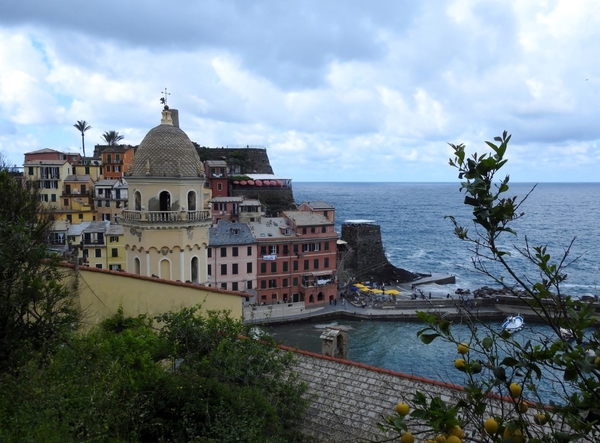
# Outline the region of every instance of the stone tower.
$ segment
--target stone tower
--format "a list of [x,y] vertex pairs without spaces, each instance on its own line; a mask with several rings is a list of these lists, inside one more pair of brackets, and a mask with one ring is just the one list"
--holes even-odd
[[204,208],[203,193],[205,181],[204,169],[196,150],[190,139],[179,127],[177,110],[171,110],[165,105],[160,125],[150,130],[137,149],[130,174],[126,178],[129,184],[129,206],[123,212],[121,222],[125,229],[124,239],[127,253],[127,268],[130,272],[147,276],[156,276],[164,279],[207,283],[207,258],[208,230],[211,220],[210,211]]

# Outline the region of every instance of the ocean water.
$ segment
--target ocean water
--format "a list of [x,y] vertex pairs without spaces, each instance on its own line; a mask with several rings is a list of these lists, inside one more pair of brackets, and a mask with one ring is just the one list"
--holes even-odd
[[[411,271],[425,273],[447,273],[456,275],[456,285],[442,288],[431,287],[425,290],[444,294],[457,288],[474,289],[487,285],[494,286],[489,278],[474,272],[471,260],[474,254],[469,249],[468,244],[454,236],[452,222],[444,216],[453,215],[473,233],[473,225],[468,207],[463,204],[464,195],[459,191],[459,183],[293,183],[295,202],[324,201],[336,207],[336,229],[341,234],[342,221],[354,219],[373,219],[380,227],[385,252],[391,264]],[[526,214],[513,225],[518,235],[505,234],[500,240],[501,247],[511,252],[510,262],[520,276],[537,276],[537,269],[517,251],[524,248],[526,238],[530,245],[546,245],[551,256],[558,262],[573,240],[568,260],[569,265],[565,270],[569,278],[562,286],[563,292],[571,295],[600,294],[600,183],[555,184],[543,183],[537,186],[519,209]],[[507,195],[523,197],[533,188],[534,184],[512,183]]]
[[[453,215],[465,226],[471,228],[470,210],[463,203],[464,195],[459,192],[459,183],[294,183],[295,201],[326,201],[336,208],[337,229],[340,234],[342,221],[352,219],[371,219],[380,225],[383,244],[389,261],[396,266],[417,272],[451,273],[456,276],[456,285],[423,288],[440,296],[459,288],[476,289],[485,285],[494,286],[489,278],[473,272],[471,262],[472,254],[465,243],[454,236],[452,223],[444,216]],[[600,295],[600,184],[544,184],[537,186],[520,209],[526,215],[515,223],[516,236],[507,235],[500,239],[503,248],[511,251],[510,263],[520,276],[537,277],[536,269],[517,252],[524,247],[526,238],[533,245],[546,245],[554,260],[560,260],[572,241],[567,269],[568,278],[562,286],[563,292],[573,295],[593,294]],[[341,324],[349,327],[349,359],[373,366],[460,384],[465,382],[464,375],[452,367],[457,352],[454,346],[440,341],[425,346],[417,337],[417,331],[424,326],[419,322],[379,321],[345,321]],[[319,353],[321,349],[320,330],[311,323],[274,326],[269,330],[277,339],[289,345]],[[549,333],[548,327],[527,324],[527,328],[518,333],[521,338],[534,340]],[[532,188],[533,184],[512,184],[508,195],[525,196]],[[549,400],[554,390],[551,378],[545,377],[541,385],[544,400]],[[456,335],[468,340],[469,330],[463,325],[456,325]],[[500,329],[501,322],[489,326]]]

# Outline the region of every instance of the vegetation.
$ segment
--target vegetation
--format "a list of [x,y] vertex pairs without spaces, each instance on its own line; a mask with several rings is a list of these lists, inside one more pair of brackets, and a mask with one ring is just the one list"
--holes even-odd
[[85,120],[81,120],[81,121],[78,120],[76,124],[72,125],[80,131],[82,139],[82,147],[83,155],[85,158],[85,132],[92,128],[89,126]]
[[39,192],[2,168],[0,172],[0,341],[0,442],[293,442],[302,440],[296,430],[306,407],[305,388],[292,369],[294,354],[283,351],[265,336],[261,341],[247,339],[249,329],[239,320],[233,320],[225,313],[210,312],[200,316],[200,307],[165,314],[158,318],[126,318],[121,311],[88,333],[77,332],[79,316],[72,302],[70,289],[63,285],[56,259],[47,252],[46,238],[53,217],[40,206]]
[[47,245],[47,238],[54,220],[52,213],[48,212],[41,203],[39,190],[12,173],[5,166],[0,166],[0,246],[0,372],[17,373],[28,358],[34,355],[43,360],[49,358],[57,346],[63,342],[65,335],[77,325],[78,315],[72,302],[70,289],[60,283],[61,276],[58,266],[58,259],[49,252]]
[[[425,313],[418,313],[426,325],[418,334],[426,345],[439,338],[457,345],[457,358],[453,366],[465,375],[465,394],[450,400],[417,392],[400,401],[411,404],[411,413],[404,415],[405,409],[389,417],[380,426],[384,431],[402,435],[401,441],[412,441],[413,435],[425,442],[459,443],[463,441],[505,443],[536,442],[555,443],[600,441],[600,337],[593,305],[573,299],[562,292],[561,285],[567,278],[566,268],[577,258],[571,259],[572,241],[557,260],[553,260],[545,245],[533,246],[525,239],[525,245],[514,247],[530,266],[529,276],[523,277],[514,270],[512,257],[506,246],[516,235],[513,222],[525,214],[519,211],[528,194],[523,198],[509,197],[509,175],[497,181],[496,175],[507,162],[505,155],[511,137],[505,132],[493,142],[486,142],[491,153],[467,157],[464,145],[451,145],[455,157],[449,163],[457,169],[466,204],[472,208],[474,227],[469,230],[451,216],[456,236],[467,243],[474,255],[473,267],[505,288],[529,307],[538,321],[549,326],[554,334],[524,343],[506,332],[499,332],[480,322],[468,312],[463,312],[472,331],[470,343],[462,343],[453,335],[451,322]],[[555,390],[549,404],[545,404],[539,391],[540,380],[551,381]],[[568,341],[561,335],[561,329],[572,332],[573,338]]]
[[124,139],[124,136],[122,135],[117,131],[111,130],[113,131],[107,131],[103,133],[102,138],[105,142],[106,144],[111,146],[116,145],[122,140]]

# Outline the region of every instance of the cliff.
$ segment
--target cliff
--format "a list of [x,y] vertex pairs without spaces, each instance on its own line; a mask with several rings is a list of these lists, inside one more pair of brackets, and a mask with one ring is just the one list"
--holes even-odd
[[388,283],[399,282],[411,282],[423,276],[394,266],[388,260],[384,252],[381,236],[380,227],[374,223],[365,222],[361,223],[344,223],[342,227],[341,240],[346,241],[346,250],[338,270],[338,282],[345,282],[365,280]]

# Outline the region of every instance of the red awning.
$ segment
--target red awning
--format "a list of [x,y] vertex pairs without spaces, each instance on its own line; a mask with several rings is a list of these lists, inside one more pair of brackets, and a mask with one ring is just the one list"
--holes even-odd
[[279,180],[276,180],[277,185],[281,186],[285,186],[284,185],[283,181]]
[[255,183],[253,180],[249,180],[247,181],[248,185],[254,185]]
[[232,181],[234,182],[232,183],[236,185],[241,183],[238,181]]
[[260,180],[256,180],[255,183],[257,186],[262,186],[263,184],[264,183]]
[[245,185],[248,183],[244,180],[241,180],[243,181],[240,181],[240,185],[246,186]]

